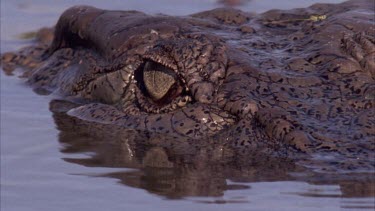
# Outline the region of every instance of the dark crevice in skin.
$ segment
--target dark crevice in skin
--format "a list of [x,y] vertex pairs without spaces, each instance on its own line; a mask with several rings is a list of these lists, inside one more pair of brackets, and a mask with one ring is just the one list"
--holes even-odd
[[[145,86],[143,82],[144,81],[143,76],[143,71],[145,62],[142,62],[140,66],[134,71],[134,78],[136,82],[137,80],[137,85],[141,92],[145,94],[146,95],[147,95],[147,91]],[[147,97],[149,97],[148,95]]]
[[[39,43],[14,53],[7,53],[2,55],[2,67],[9,73],[17,66],[23,67],[30,84],[37,90],[58,91],[69,100],[80,99],[81,105],[68,113],[73,116],[88,121],[115,125],[124,129],[135,129],[139,133],[156,134],[198,142],[213,139],[238,149],[250,149],[292,159],[305,158],[301,164],[314,169],[339,172],[347,170],[374,172],[374,160],[370,158],[374,148],[371,142],[375,137],[374,115],[370,113],[374,106],[374,89],[370,88],[375,82],[374,62],[370,58],[374,51],[374,39],[368,36],[375,28],[371,23],[373,2],[363,0],[334,5],[325,4],[308,8],[286,11],[274,10],[256,16],[236,10],[228,9],[213,10],[186,17],[150,16],[142,13],[104,10],[85,6],[73,7],[64,12],[56,25],[52,43],[41,48]],[[160,96],[153,95],[146,89],[143,74],[145,62],[152,62],[166,73],[172,71],[173,84]],[[327,14],[326,19],[318,21],[308,20],[310,16]],[[325,153],[330,153],[335,162],[325,160]],[[246,25],[254,30],[241,30]],[[363,18],[354,18],[353,13]]]

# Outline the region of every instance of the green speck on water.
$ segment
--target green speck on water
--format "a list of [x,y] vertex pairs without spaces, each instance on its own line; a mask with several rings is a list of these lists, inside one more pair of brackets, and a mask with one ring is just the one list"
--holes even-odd
[[32,39],[36,37],[37,32],[35,31],[30,31],[32,32],[27,32],[23,33],[18,36],[20,39]]

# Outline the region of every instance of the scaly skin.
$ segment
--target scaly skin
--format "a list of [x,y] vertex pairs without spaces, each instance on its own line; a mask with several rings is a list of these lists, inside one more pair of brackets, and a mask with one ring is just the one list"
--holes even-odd
[[[375,96],[374,29],[374,1],[351,1],[337,5],[317,4],[308,8],[285,11],[274,10],[256,16],[233,9],[217,9],[185,17],[153,16],[133,11],[108,11],[86,6],[72,7],[63,13],[54,29],[54,36],[45,31],[39,33],[39,42],[14,53],[7,53],[2,55],[2,67],[10,73],[17,65],[26,70],[24,75],[36,91],[57,93],[80,106],[69,110],[68,114],[86,121],[108,124],[179,138],[185,138],[205,141],[207,137],[241,149],[245,148],[263,152],[288,155],[292,152],[301,151],[309,155],[333,154],[339,162],[334,165],[344,169],[373,169],[374,161],[371,156],[374,149],[375,129],[374,100]],[[316,14],[325,14],[327,18],[320,21],[305,20]]]

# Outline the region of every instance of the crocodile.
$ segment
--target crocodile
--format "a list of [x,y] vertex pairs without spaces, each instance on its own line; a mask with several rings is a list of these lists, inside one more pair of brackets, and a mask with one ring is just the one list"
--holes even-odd
[[252,152],[279,155],[296,159],[303,155],[310,156],[315,163],[328,162],[336,169],[374,171],[374,161],[373,157],[375,134],[375,75],[374,2],[370,0],[352,0],[339,4],[316,4],[309,7],[289,10],[273,10],[260,14],[254,14],[231,8],[221,8],[181,17],[174,17],[166,15],[149,15],[136,11],[109,11],[87,6],[75,6],[68,9],[62,14],[54,27],[39,30],[34,43],[15,52],[2,53],[1,66],[8,75],[18,68],[24,70],[22,75],[36,92],[42,94],[52,94],[76,105],[66,108],[66,115],[86,121],[114,126],[118,128],[135,130],[145,134],[157,134],[177,141],[219,142],[232,148]]

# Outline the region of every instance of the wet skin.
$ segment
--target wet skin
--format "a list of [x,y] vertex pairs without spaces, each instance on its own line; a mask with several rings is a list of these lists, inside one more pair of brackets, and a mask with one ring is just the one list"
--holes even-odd
[[[73,7],[63,13],[54,29],[42,29],[37,35],[38,42],[15,53],[2,54],[2,68],[9,73],[16,67],[22,67],[29,84],[39,93],[54,93],[75,104],[74,108],[66,109],[68,115],[85,121],[115,126],[119,129],[134,129],[141,134],[154,134],[180,141],[205,142],[215,141],[233,149],[299,159],[304,156],[313,158],[303,164],[320,169],[372,171],[374,167],[373,155],[375,134],[375,84],[374,9],[374,1],[351,1],[337,5],[317,4],[309,8],[284,11],[275,10],[255,15],[232,9],[217,9],[185,17],[153,16],[134,11],[108,11],[86,6]],[[308,19],[318,14],[327,16],[317,21]],[[334,157],[329,161],[318,159],[327,155]]]

